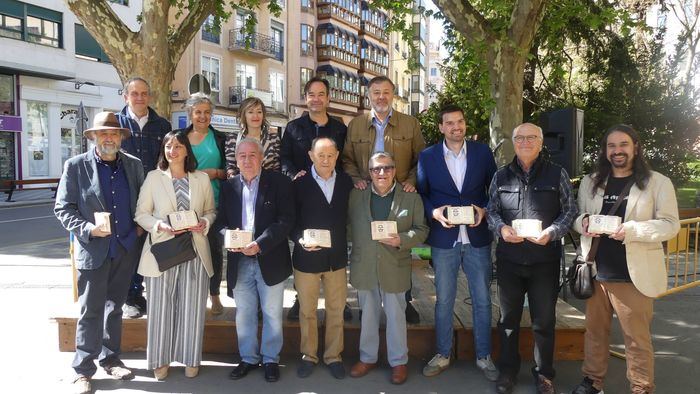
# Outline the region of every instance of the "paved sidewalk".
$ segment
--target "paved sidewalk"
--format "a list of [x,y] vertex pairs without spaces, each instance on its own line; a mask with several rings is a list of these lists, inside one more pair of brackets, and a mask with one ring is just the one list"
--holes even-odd
[[43,189],[37,190],[29,189],[27,190],[18,190],[13,193],[11,202],[6,202],[7,194],[3,193],[0,193],[0,208],[13,207],[17,207],[41,204],[47,203],[51,203],[55,201],[54,192],[50,190]]

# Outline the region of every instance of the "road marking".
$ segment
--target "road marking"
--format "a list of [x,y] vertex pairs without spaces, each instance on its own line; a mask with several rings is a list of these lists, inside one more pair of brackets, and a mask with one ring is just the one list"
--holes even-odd
[[69,248],[68,242],[69,239],[68,234],[64,237],[56,238],[45,240],[39,241],[35,241],[19,244],[9,245],[0,247],[0,254],[3,254],[5,252],[10,252],[10,254],[14,254],[11,252],[15,252],[15,249],[18,248],[28,246],[37,246],[47,244],[55,243],[59,241],[63,241],[66,242],[66,248]]
[[51,218],[55,218],[55,215],[47,215],[49,216],[45,216],[26,218],[16,219],[0,221],[0,224],[15,222],[31,220],[40,219]]

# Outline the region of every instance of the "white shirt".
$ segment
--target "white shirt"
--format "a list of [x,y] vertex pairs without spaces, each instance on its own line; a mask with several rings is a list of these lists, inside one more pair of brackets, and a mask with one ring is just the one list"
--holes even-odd
[[144,130],[143,129],[148,121],[149,112],[147,111],[146,115],[142,116],[144,117],[139,117],[132,111],[130,107],[127,107],[128,115],[131,118],[136,121],[139,126],[140,130]]
[[[448,148],[445,141],[443,141],[443,151],[444,157],[448,171],[460,193],[461,193],[466,172],[467,166],[467,160],[466,156],[467,152],[466,146],[466,142],[463,142],[460,152],[456,154]],[[470,243],[467,232],[467,225],[459,225],[459,235],[457,241],[454,243],[460,242],[466,244]]]
[[334,169],[331,175],[327,180],[323,178],[316,172],[315,168],[312,164],[311,168],[311,172],[314,179],[321,189],[328,203],[330,204],[332,199],[336,178],[336,172]]

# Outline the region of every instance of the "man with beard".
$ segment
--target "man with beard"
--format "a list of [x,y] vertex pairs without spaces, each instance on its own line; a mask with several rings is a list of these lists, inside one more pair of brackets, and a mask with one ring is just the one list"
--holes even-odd
[[[73,366],[75,372],[74,387],[77,393],[91,393],[91,378],[97,370],[93,360],[97,359],[105,371],[114,378],[123,380],[133,378],[132,372],[126,368],[119,358],[122,326],[122,306],[127,296],[128,286],[140,255],[137,239],[141,230],[133,221],[139,191],[144,179],[143,167],[139,159],[119,151],[122,139],[130,136],[129,130],[121,127],[114,114],[110,112],[101,112],[94,118],[94,127],[85,131],[85,137],[95,141],[95,148],[66,161],[57,194],[54,212],[64,228],[72,233],[77,241],[75,247],[80,314],[76,329],[76,350]],[[107,216],[107,225],[103,227],[96,222],[99,216]]]
[[[627,375],[632,393],[652,393],[654,389],[654,358],[650,330],[653,313],[653,300],[667,289],[667,275],[662,242],[673,238],[680,229],[677,202],[672,182],[666,177],[651,170],[645,159],[639,135],[631,126],[617,125],[608,129],[601,140],[596,171],[583,178],[578,195],[578,204],[581,214],[574,223],[574,229],[582,235],[581,242],[583,257],[592,254],[596,271],[593,296],[586,301],[586,326],[582,383],[573,390],[572,394],[594,394],[602,392],[609,356],[609,338],[613,312],[617,315],[625,340]],[[621,225],[611,234],[589,233],[590,215],[607,215],[620,217]],[[622,194],[623,199],[614,213],[610,211]]]

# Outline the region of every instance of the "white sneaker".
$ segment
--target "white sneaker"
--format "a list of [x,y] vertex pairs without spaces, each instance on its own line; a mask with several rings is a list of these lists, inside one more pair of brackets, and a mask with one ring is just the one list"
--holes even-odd
[[479,369],[483,372],[486,378],[490,381],[495,382],[498,378],[499,373],[489,354],[484,358],[477,359],[476,364]]
[[438,353],[430,360],[423,370],[423,376],[429,377],[436,376],[449,367],[450,360],[449,357],[445,357]]

